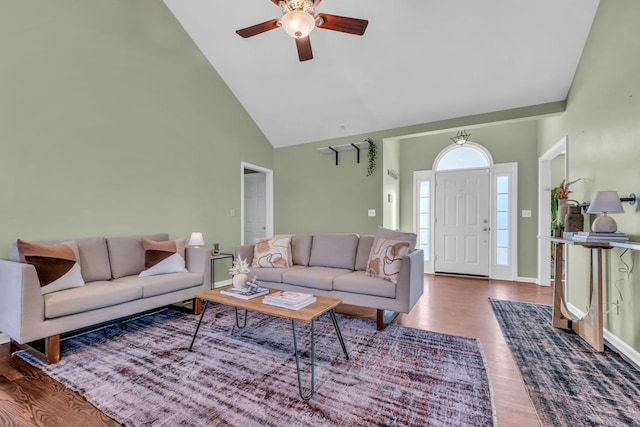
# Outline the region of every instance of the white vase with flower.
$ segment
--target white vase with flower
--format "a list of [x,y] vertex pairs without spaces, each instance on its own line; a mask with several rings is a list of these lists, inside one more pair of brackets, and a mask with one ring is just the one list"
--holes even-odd
[[239,258],[234,261],[231,269],[229,269],[229,273],[233,276],[232,281],[234,288],[244,288],[247,280],[247,274],[249,271],[249,267],[248,263],[246,259]]

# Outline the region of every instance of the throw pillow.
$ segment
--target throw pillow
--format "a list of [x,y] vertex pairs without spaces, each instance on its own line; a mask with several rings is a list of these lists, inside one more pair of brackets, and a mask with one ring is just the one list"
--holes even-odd
[[162,241],[159,242],[142,238],[142,244],[145,251],[145,261],[144,265],[145,269],[138,276],[143,277],[165,274],[186,272],[185,261],[183,255],[185,247],[185,239]]
[[376,237],[380,237],[386,239],[396,240],[401,241],[406,241],[410,243],[409,252],[413,251],[415,249],[417,241],[417,235],[414,233],[406,232],[402,232],[378,226],[376,234]]
[[40,282],[42,295],[71,288],[83,286],[85,283],[82,277],[77,244],[75,241],[64,242],[57,244],[48,245],[28,242],[18,239],[17,244],[20,262],[30,264],[34,266]]
[[283,237],[265,238],[257,239],[254,246],[254,255],[251,267],[276,268],[288,268],[292,265],[291,256],[291,236],[285,236]]
[[367,265],[366,276],[372,276],[379,277],[397,284],[401,268],[402,258],[407,255],[409,251],[410,243],[405,241],[392,240],[376,237],[372,246]]

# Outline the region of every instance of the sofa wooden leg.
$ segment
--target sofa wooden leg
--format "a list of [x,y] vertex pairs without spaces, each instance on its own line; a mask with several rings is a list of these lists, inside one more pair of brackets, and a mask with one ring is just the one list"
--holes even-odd
[[60,335],[55,335],[51,336],[45,338],[45,356],[47,364],[52,364],[60,362]]
[[399,313],[394,311],[389,310],[377,309],[377,330],[383,330],[397,317]]
[[199,298],[193,298],[192,303],[192,314],[196,315],[200,315],[201,314],[202,304],[202,300]]
[[28,344],[21,344],[11,339],[10,350],[12,353],[16,351],[23,350],[48,364],[54,364],[60,362],[60,335],[53,335],[44,339],[44,353]]

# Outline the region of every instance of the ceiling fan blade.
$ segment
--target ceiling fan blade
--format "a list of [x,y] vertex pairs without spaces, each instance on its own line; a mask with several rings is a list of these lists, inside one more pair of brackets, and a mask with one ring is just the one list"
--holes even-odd
[[267,31],[279,28],[279,19],[274,19],[258,24],[242,29],[236,31],[237,34],[244,38],[246,38],[260,34]]
[[301,62],[312,59],[313,57],[312,50],[310,42],[310,39],[307,35],[307,37],[295,39],[298,52],[299,60]]
[[312,8],[314,9],[320,4],[322,0],[314,0],[314,2]]
[[281,0],[270,0],[277,6],[279,6],[279,4]]
[[316,16],[324,22],[316,26],[319,28],[337,31],[357,35],[363,35],[369,22],[366,20],[321,13]]

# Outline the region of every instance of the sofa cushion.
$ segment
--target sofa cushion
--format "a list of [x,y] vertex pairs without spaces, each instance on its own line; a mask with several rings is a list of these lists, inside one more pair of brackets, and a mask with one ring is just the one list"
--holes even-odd
[[141,284],[127,283],[116,284],[110,281],[98,281],[87,284],[80,288],[69,289],[63,292],[58,292],[50,294],[44,296],[45,306],[45,318],[55,318],[80,313],[111,306],[142,298],[142,288]]
[[310,236],[292,236],[291,243],[291,247],[292,259],[293,265],[309,266],[310,257],[313,237],[309,235]]
[[414,233],[406,232],[402,232],[385,228],[380,226],[377,227],[376,237],[381,237],[385,239],[395,240],[402,241],[406,241],[410,243],[409,250],[410,252],[414,250],[416,246],[417,240],[417,235]]
[[204,278],[201,274],[185,272],[187,273],[180,273],[166,274],[146,277],[130,276],[123,277],[113,280],[114,285],[119,284],[125,284],[139,286],[142,288],[142,298],[147,298],[197,286],[201,286]]
[[276,268],[287,268],[292,265],[291,252],[291,236],[282,236],[284,237],[263,238],[257,239],[254,246],[254,255],[251,267]]
[[376,237],[372,246],[367,267],[366,275],[378,277],[391,281],[394,285],[398,283],[398,278],[401,270],[402,258],[408,254],[409,250],[409,242],[386,239],[380,237]]
[[91,237],[89,238],[83,238],[75,240],[78,245],[82,274],[85,281],[90,282],[111,279],[111,270],[109,260],[108,249],[105,237]]
[[171,240],[158,242],[144,238],[141,239],[145,254],[144,269],[138,276],[143,277],[164,274],[186,272],[184,255],[185,249],[185,239]]
[[376,277],[367,276],[364,271],[355,271],[350,273],[339,276],[334,279],[333,286],[334,290],[366,295],[395,298],[396,294],[396,286],[389,281]]
[[293,269],[304,269],[305,267],[301,266],[297,266],[293,266],[288,268],[263,268],[259,267],[251,268],[247,275],[250,280],[254,278],[259,281],[263,281],[281,283],[283,282],[283,275],[284,273]]
[[120,237],[114,237],[106,238],[111,268],[112,278],[117,278],[132,275],[138,275],[144,268],[144,250],[141,239],[144,237],[150,240],[159,241],[163,241],[168,240],[168,235],[163,233],[154,235],[140,236],[140,235]]
[[281,282],[293,285],[315,289],[329,290],[333,290],[333,282],[335,278],[344,274],[350,273],[351,269],[344,269],[325,267],[305,267],[297,269],[290,269],[284,272]]
[[330,234],[326,235],[314,235],[309,266],[340,268],[354,270],[355,266],[356,252],[359,239],[358,235],[354,234]]
[[367,268],[368,261],[371,250],[375,237],[373,236],[360,236],[357,250],[356,255],[355,271],[365,271]]
[[[88,238],[58,240],[38,241],[34,243],[47,244],[56,244],[72,240],[77,243],[78,250],[80,257],[80,264],[82,276],[85,282],[89,282],[101,280],[111,280],[111,272],[108,251],[105,237],[90,237]],[[9,247],[9,259],[19,263],[19,256],[16,242]]]
[[17,246],[19,254],[20,262],[30,264],[34,266],[39,280],[42,294],[46,294],[76,287],[84,286],[85,282],[81,274],[77,244],[73,241],[56,244],[41,244],[28,242],[18,239]]

